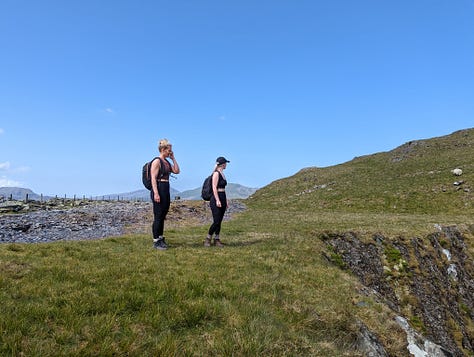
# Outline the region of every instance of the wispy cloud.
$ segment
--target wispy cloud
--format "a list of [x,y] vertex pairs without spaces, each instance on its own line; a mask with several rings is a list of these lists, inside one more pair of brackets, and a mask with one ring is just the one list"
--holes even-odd
[[0,162],[0,171],[5,171],[9,170],[10,166],[10,162],[6,161],[8,162]]
[[0,162],[0,172],[13,173],[26,173],[30,171],[30,167],[26,166],[12,167],[9,161],[5,161],[7,162]]
[[111,108],[106,108],[105,107],[104,112],[110,114],[115,114],[115,111]]
[[218,120],[221,121],[226,121],[226,116],[224,115],[222,115],[218,117]]
[[20,182],[8,179],[6,176],[2,176],[1,178],[0,176],[0,187],[22,187],[22,183]]
[[2,128],[0,128],[0,135],[4,134],[5,130]]
[[18,173],[24,173],[29,172],[30,168],[26,166],[20,167],[12,167],[9,161],[5,161],[7,162],[0,162],[0,173],[3,173],[0,177],[0,187],[23,187],[24,183],[12,179],[7,176],[8,175]]

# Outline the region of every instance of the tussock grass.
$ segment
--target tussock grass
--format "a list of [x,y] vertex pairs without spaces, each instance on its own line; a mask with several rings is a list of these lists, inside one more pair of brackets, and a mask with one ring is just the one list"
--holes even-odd
[[423,237],[434,230],[434,226],[456,224],[466,228],[467,237],[472,240],[474,211],[471,191],[454,189],[449,170],[459,165],[466,172],[464,188],[472,187],[474,178],[473,130],[467,130],[447,137],[407,144],[391,152],[355,159],[348,163],[325,169],[306,169],[292,177],[277,181],[258,191],[247,203],[249,209],[223,225],[222,237],[227,246],[223,249],[202,247],[207,227],[180,225],[166,231],[171,248],[166,251],[153,251],[150,235],[134,234],[102,240],[29,245],[17,244],[0,244],[0,356],[82,356],[86,355],[123,356],[261,356],[351,356],[364,355],[357,348],[358,325],[361,321],[383,342],[389,355],[406,355],[405,336],[393,321],[393,313],[385,306],[362,293],[360,284],[346,271],[329,263],[324,257],[325,245],[321,238],[327,232],[355,231],[369,237],[378,232],[389,238],[401,235]]
[[[152,250],[150,236],[134,235],[91,241],[30,245],[10,244],[0,245],[0,300],[0,355],[151,355],[243,355],[354,355],[357,335],[356,321],[359,313],[363,317],[365,308],[359,308],[353,304],[359,297],[354,287],[358,284],[347,273],[329,264],[321,255],[322,243],[317,237],[308,238],[300,233],[283,231],[281,225],[274,225],[272,230],[246,230],[242,218],[224,224],[225,249],[201,247],[206,227],[188,227],[169,231],[168,238],[172,248],[164,252]],[[249,221],[250,226],[258,221]]]

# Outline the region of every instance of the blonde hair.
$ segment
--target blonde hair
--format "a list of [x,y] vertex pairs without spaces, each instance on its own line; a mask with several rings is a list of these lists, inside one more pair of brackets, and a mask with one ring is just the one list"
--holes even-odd
[[159,140],[158,147],[159,152],[161,152],[165,149],[172,145],[166,138]]

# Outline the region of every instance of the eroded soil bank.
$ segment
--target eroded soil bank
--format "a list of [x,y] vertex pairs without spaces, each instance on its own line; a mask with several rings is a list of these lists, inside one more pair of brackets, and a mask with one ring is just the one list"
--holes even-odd
[[373,290],[395,311],[408,319],[412,326],[430,340],[446,349],[446,355],[462,356],[474,354],[474,265],[468,249],[466,236],[456,226],[438,227],[438,231],[423,238],[418,237],[389,239],[380,235],[374,235],[371,239],[363,238],[355,233],[350,232],[343,234],[326,234],[322,237],[326,243],[329,251],[328,258],[343,268],[350,269],[364,285]]

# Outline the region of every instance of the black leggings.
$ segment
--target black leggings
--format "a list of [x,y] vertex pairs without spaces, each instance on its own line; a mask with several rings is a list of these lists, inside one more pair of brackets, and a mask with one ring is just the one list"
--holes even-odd
[[217,207],[216,202],[214,195],[211,198],[210,203],[210,207],[212,212],[213,218],[213,222],[209,229],[208,234],[210,235],[214,234],[219,235],[220,233],[222,220],[223,220],[227,205],[226,192],[218,192],[219,199],[221,203],[221,207]]
[[153,198],[154,198],[153,190],[151,190],[150,196],[153,203],[153,208],[154,220],[152,226],[153,238],[158,240],[158,237],[163,236],[164,226],[164,221],[169,210],[170,204],[170,189],[169,182],[158,182],[158,192],[160,196],[160,203],[155,202]]

